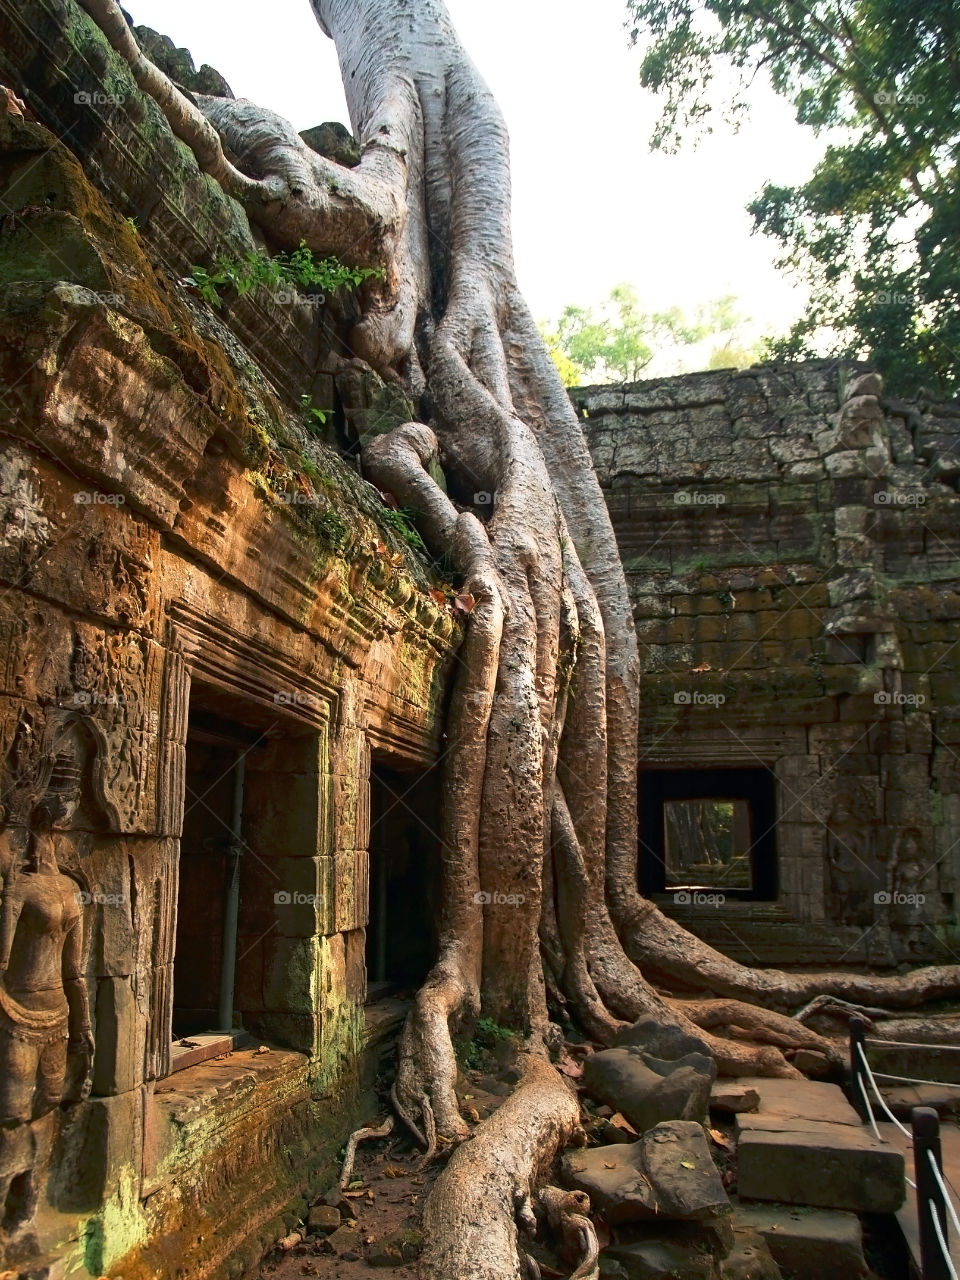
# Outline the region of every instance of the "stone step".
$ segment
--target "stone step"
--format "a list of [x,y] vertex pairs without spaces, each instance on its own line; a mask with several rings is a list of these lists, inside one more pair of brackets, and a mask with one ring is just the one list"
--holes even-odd
[[751,1089],[758,1094],[759,1104],[754,1114],[777,1116],[790,1119],[816,1120],[848,1125],[857,1128],[862,1127],[861,1119],[838,1086],[818,1081],[790,1079],[769,1079],[757,1077],[738,1077],[735,1082],[740,1088]]
[[840,1123],[828,1124],[797,1119],[792,1129],[743,1129],[738,1138],[738,1193],[743,1199],[781,1202],[861,1212],[893,1213],[903,1204],[905,1191],[903,1155],[891,1146],[878,1141],[863,1129]]
[[[942,1116],[955,1115],[960,1109],[960,1085],[940,1084],[936,1085],[904,1085],[883,1087],[881,1091],[888,1106],[896,1117],[909,1122],[913,1108],[921,1106],[932,1107]],[[879,1109],[875,1107],[878,1119],[882,1119]]]
[[775,1261],[787,1277],[814,1277],[818,1280],[860,1280],[868,1274],[863,1250],[861,1222],[856,1215],[849,1212],[795,1205],[751,1203],[734,1206],[734,1222],[758,1233],[765,1241]]

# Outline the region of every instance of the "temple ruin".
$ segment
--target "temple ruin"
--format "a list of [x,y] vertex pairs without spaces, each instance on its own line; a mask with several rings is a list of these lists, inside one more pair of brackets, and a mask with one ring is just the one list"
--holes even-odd
[[[403,394],[346,349],[353,301],[247,294],[216,311],[183,282],[195,267],[260,244],[238,207],[199,166],[75,0],[0,1],[0,80],[17,96],[0,99],[0,673],[0,754],[5,774],[0,862],[0,1185],[6,1276],[242,1277],[336,1176],[338,1147],[375,1106],[373,1089],[406,1005],[432,961],[439,841],[434,827],[444,707],[464,626],[445,572],[425,555],[356,465],[362,442],[414,416]],[[749,963],[896,968],[950,960],[960,939],[960,644],[960,406],[901,400],[869,368],[821,362],[708,373],[572,392],[612,514],[642,646],[640,887],[696,933]]]

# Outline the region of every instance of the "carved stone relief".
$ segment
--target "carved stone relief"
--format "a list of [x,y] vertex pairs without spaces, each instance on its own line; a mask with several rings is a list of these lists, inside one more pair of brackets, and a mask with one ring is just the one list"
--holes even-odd
[[7,755],[6,811],[0,841],[0,1216],[0,1241],[6,1261],[21,1261],[33,1249],[31,1226],[49,1169],[60,1105],[88,1096],[94,1045],[84,964],[84,908],[91,898],[82,866],[89,844],[91,825],[107,816],[97,800],[93,766],[99,753],[98,739],[79,716],[53,713],[37,743],[36,726],[24,718]]

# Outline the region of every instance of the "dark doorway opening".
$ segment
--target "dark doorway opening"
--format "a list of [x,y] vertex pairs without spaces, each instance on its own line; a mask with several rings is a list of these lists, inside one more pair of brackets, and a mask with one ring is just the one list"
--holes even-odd
[[240,861],[245,850],[243,803],[243,787],[246,765],[262,734],[191,703],[186,747],[184,820],[180,848],[176,946],[173,977],[173,1036],[175,1044],[202,1033],[227,1033],[242,1027],[242,1016],[235,1003],[238,928],[242,928],[242,904],[239,892]]
[[424,773],[400,772],[374,760],[371,770],[370,907],[367,943],[368,992],[373,999],[392,989],[420,986],[436,956],[441,858],[439,832],[439,778],[436,769]]
[[768,768],[741,769],[645,770],[640,773],[640,884],[646,894],[700,889],[738,899],[776,900],[778,884],[775,823],[775,777]]

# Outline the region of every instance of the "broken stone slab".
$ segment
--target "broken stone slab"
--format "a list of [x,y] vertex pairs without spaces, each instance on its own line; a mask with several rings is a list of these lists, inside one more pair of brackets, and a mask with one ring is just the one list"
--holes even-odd
[[424,1236],[419,1230],[407,1228],[394,1231],[372,1244],[367,1255],[368,1264],[375,1267],[387,1267],[402,1266],[418,1258],[423,1248]]
[[739,1077],[736,1082],[739,1087],[753,1090],[760,1096],[759,1112],[794,1119],[810,1119],[848,1125],[860,1129],[862,1125],[860,1117],[848,1101],[839,1086],[823,1082],[792,1079],[770,1079],[762,1077]]
[[663,1061],[675,1061],[693,1053],[703,1055],[712,1065],[712,1075],[716,1075],[715,1063],[704,1041],[695,1035],[684,1031],[680,1027],[664,1024],[649,1016],[643,1016],[633,1023],[620,1029],[614,1040],[614,1047],[625,1047],[634,1046]]
[[358,1252],[360,1244],[360,1233],[355,1224],[345,1224],[326,1237],[327,1243],[335,1254],[341,1257],[348,1253]]
[[735,1244],[732,1214],[703,1221],[647,1221],[617,1225],[615,1241],[619,1244],[645,1243],[655,1240],[698,1255],[708,1255],[718,1262],[730,1254]]
[[566,1186],[587,1192],[594,1207],[603,1211],[608,1222],[612,1224],[653,1218],[704,1221],[729,1213],[730,1205],[700,1125],[692,1121],[668,1121],[651,1128],[637,1142],[577,1150],[563,1156],[562,1177]]
[[728,1113],[746,1113],[758,1111],[760,1096],[757,1090],[738,1081],[717,1080],[712,1087],[710,1098],[710,1109]]
[[307,1227],[309,1232],[320,1232],[327,1234],[335,1231],[341,1226],[341,1215],[339,1209],[326,1203],[315,1206],[309,1210],[307,1218]]
[[743,1131],[738,1140],[738,1192],[743,1199],[784,1202],[860,1212],[893,1213],[903,1204],[905,1190],[903,1157],[899,1151],[864,1132],[842,1124],[814,1129],[799,1125],[794,1132],[775,1132],[756,1129]]
[[752,1229],[734,1227],[735,1243],[733,1250],[720,1264],[720,1280],[781,1280],[781,1272],[763,1236]]
[[735,1222],[759,1233],[765,1240],[774,1259],[785,1273],[792,1276],[815,1276],[819,1280],[860,1280],[868,1274],[863,1250],[861,1222],[855,1214],[836,1210],[777,1204],[744,1204],[735,1207]]
[[673,1241],[656,1239],[611,1245],[603,1251],[602,1257],[617,1265],[617,1270],[601,1268],[600,1273],[604,1280],[623,1277],[627,1280],[715,1280],[716,1274],[714,1260],[709,1254],[700,1253]]
[[703,1055],[692,1053],[674,1061],[663,1061],[633,1046],[604,1050],[590,1056],[584,1064],[583,1086],[591,1096],[618,1109],[641,1134],[666,1120],[705,1118],[708,1107],[711,1083],[708,1062]]
[[872,396],[877,397],[881,395],[883,390],[883,380],[881,375],[874,371],[862,374],[851,382],[845,391],[845,400],[863,396]]
[[790,1059],[793,1065],[807,1076],[821,1079],[829,1075],[832,1069],[832,1065],[827,1055],[816,1050],[801,1048],[794,1053]]

